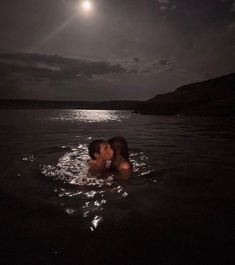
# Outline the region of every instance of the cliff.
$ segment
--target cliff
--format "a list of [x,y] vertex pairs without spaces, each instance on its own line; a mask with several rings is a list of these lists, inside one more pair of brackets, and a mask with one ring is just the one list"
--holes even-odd
[[178,88],[173,92],[161,95],[158,95],[140,104],[135,113],[157,115],[170,115],[183,114],[188,115],[211,116],[235,116],[235,73],[216,78],[204,81],[183,86]]

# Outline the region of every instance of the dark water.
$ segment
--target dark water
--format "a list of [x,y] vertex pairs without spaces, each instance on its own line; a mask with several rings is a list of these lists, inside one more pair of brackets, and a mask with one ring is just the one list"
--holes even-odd
[[[0,244],[1,264],[222,264],[234,264],[233,256],[234,250],[234,213],[235,199],[234,195],[235,129],[234,119],[173,116],[146,116],[134,115],[126,111],[50,110],[0,110],[1,179],[1,213]],[[127,139],[134,168],[134,173],[128,182],[115,182],[111,176],[107,179],[98,179],[87,174],[87,146],[92,139],[101,138],[107,139],[116,135],[122,135]]]

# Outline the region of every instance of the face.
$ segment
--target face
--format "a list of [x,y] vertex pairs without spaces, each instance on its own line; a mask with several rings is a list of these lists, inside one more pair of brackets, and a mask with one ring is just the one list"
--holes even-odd
[[113,156],[113,151],[110,146],[109,144],[105,143],[104,143],[100,145],[100,151],[99,156],[101,157],[105,160],[111,160]]

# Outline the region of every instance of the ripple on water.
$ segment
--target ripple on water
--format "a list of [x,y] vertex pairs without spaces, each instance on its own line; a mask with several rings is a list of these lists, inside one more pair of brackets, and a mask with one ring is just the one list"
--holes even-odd
[[[47,177],[53,180],[55,184],[54,193],[60,206],[64,211],[67,214],[71,216],[79,216],[86,221],[86,223],[91,231],[93,231],[99,227],[104,220],[105,211],[107,213],[108,209],[113,209],[115,203],[121,204],[129,197],[129,190],[127,185],[116,182],[111,173],[108,177],[96,176],[88,173],[88,165],[87,161],[89,160],[87,145],[85,144],[80,144],[77,146],[69,147],[62,146],[60,151],[64,149],[64,153],[54,161],[49,164],[44,162],[49,160],[41,158],[39,167],[42,175]],[[130,159],[133,165],[133,178],[136,178],[148,175],[149,173],[153,171],[149,163],[147,154],[141,151],[130,151]],[[31,155],[22,159],[27,162],[32,162],[37,159]]]
[[53,120],[69,121],[76,122],[94,123],[105,122],[116,121],[120,121],[124,119],[129,118],[131,114],[129,116],[125,113],[119,111],[103,110],[70,110],[70,111],[58,113],[53,117],[50,118]]

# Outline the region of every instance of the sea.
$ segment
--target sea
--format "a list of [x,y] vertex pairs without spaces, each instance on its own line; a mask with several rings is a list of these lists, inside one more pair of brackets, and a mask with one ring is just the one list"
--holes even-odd
[[[182,264],[219,264],[223,265],[234,264],[235,236],[235,119],[222,117],[168,116],[140,115],[121,110],[75,110],[71,109],[49,110],[28,110],[1,109],[0,115],[0,264],[52,264],[100,264],[156,265],[167,264],[171,265]],[[125,137],[129,146],[130,158],[134,169],[129,181],[116,181],[112,175],[103,178],[88,174],[88,144],[95,139],[107,139],[119,135]]]

